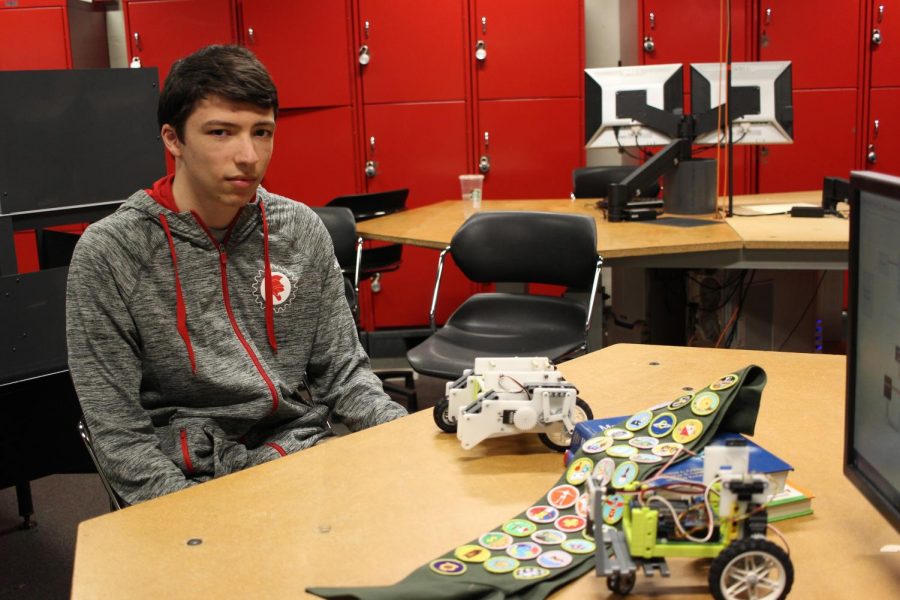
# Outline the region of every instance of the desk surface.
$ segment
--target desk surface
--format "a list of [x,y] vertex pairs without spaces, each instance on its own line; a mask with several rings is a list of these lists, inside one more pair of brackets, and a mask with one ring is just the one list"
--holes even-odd
[[[665,219],[648,222],[630,222],[610,223],[604,219],[594,200],[567,200],[485,200],[482,206],[482,211],[511,210],[529,210],[585,214],[593,217],[597,225],[598,250],[607,261],[653,256],[680,255],[749,250],[795,251],[800,250],[834,250],[847,252],[849,234],[848,220],[834,217],[818,219],[799,219],[784,215],[757,217],[734,217],[724,220],[715,220],[708,216],[676,216],[674,223],[695,223],[701,220],[710,221],[708,225],[688,227],[667,225]],[[442,249],[448,245],[454,233],[465,220],[462,202],[450,200],[359,223],[358,231],[364,238]],[[820,203],[821,192],[812,191],[734,197],[736,205],[772,203]]]
[[[302,596],[306,586],[385,585],[398,581],[423,563],[493,527],[527,507],[549,489],[563,471],[560,454],[551,453],[531,434],[491,440],[464,452],[455,436],[439,433],[428,410],[406,418],[171,495],[80,524],[73,577],[74,598],[240,597],[281,598]],[[598,417],[628,414],[680,395],[684,386],[700,388],[722,374],[754,362],[766,368],[768,379],[754,439],[796,466],[792,479],[816,493],[813,515],[778,524],[789,541],[795,570],[794,598],[839,598],[860,591],[870,598],[891,598],[900,584],[900,554],[880,553],[882,545],[900,543],[900,538],[842,475],[844,358],[835,356],[618,344],[560,366]],[[705,562],[673,558],[671,580],[639,577],[632,597],[708,598]],[[612,598],[604,583],[590,573],[557,594],[555,598]],[[186,545],[191,538],[202,539],[202,545]]]

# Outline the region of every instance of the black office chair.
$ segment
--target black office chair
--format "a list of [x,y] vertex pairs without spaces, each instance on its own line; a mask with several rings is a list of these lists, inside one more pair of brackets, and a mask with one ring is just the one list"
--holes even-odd
[[[333,206],[311,208],[322,220],[332,239],[337,260],[344,274],[345,294],[354,316],[358,334],[365,348],[366,337],[359,324],[358,287],[363,239],[357,236],[354,215],[348,208]],[[373,371],[382,382],[384,390],[403,397],[409,410],[414,411],[418,410],[417,397],[413,372],[408,369],[381,369]],[[404,383],[400,386],[390,382],[397,379],[402,379]]]
[[[619,166],[600,166],[577,168],[573,170],[573,185],[572,198],[607,198],[609,193],[609,185],[618,183],[633,172],[639,167],[630,165],[621,165]],[[650,198],[658,198],[660,186],[655,184],[642,191],[641,197]]]
[[[555,361],[563,360],[586,350],[593,305],[600,277],[601,258],[597,251],[595,220],[585,215],[532,212],[484,212],[473,215],[456,232],[447,248],[441,252],[430,312],[432,335],[406,354],[410,364],[419,373],[446,379],[458,379],[466,368],[472,368],[475,357],[502,356],[543,356]],[[571,289],[590,290],[588,304],[569,298],[510,293],[483,293],[474,295],[457,308],[442,328],[436,330],[435,317],[444,260],[448,252],[468,279],[481,283],[543,283],[567,286]]]
[[[350,209],[353,213],[355,220],[359,222],[404,210],[409,191],[407,188],[387,191],[343,196],[337,197],[328,202],[327,207],[345,207]],[[388,244],[364,249],[362,253],[359,274],[359,279],[371,279],[372,290],[376,292],[380,290],[380,278],[382,273],[396,270],[400,267],[402,255],[402,244]]]
[[104,487],[108,495],[111,513],[112,512],[126,507],[130,505],[123,499],[118,494],[112,487],[106,475],[97,458],[93,445],[93,441],[89,430],[83,417],[77,422],[77,428],[80,436],[94,465]]

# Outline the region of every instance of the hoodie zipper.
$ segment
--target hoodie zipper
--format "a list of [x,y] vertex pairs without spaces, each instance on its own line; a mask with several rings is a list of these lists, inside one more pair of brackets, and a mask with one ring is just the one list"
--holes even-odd
[[235,319],[230,300],[227,275],[227,255],[223,245],[216,243],[220,258],[220,268],[222,289],[225,308],[234,332],[236,336],[242,345],[268,387],[272,398],[272,414],[277,411],[279,404],[279,398],[275,385],[264,369],[259,359],[241,332]]

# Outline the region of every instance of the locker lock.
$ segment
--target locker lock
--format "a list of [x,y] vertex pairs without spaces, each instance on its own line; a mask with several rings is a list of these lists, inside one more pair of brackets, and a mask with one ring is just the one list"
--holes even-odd
[[475,53],[475,58],[479,61],[484,61],[487,56],[486,46],[486,42],[482,41],[478,41],[476,44]]
[[869,144],[867,150],[867,154],[866,158],[869,163],[874,164],[877,162],[877,155],[876,150],[874,144]]
[[490,158],[486,155],[482,155],[479,160],[479,164],[478,168],[481,173],[486,174],[490,171]]
[[872,34],[871,40],[873,45],[880,45],[882,42],[882,35],[880,29],[874,27]]
[[655,43],[652,36],[644,36],[643,46],[644,50],[649,53],[655,51]]
[[370,160],[366,162],[364,172],[365,170],[365,175],[369,178],[375,177],[377,173],[377,164],[374,160]]
[[358,60],[360,65],[364,66],[370,63],[371,57],[368,45],[364,45],[360,46]]

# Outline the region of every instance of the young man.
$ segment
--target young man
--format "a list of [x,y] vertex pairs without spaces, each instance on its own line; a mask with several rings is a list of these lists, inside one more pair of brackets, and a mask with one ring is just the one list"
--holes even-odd
[[[407,413],[385,395],[360,346],[329,235],[318,217],[307,207],[259,188],[272,154],[278,104],[276,89],[263,65],[246,49],[235,46],[210,46],[174,63],[160,96],[158,116],[163,142],[175,161],[175,173],[132,195],[114,214],[90,226],[79,242],[70,267],[67,295],[67,330],[70,369],[98,457],[115,490],[129,503],[143,501],[306,448],[332,435],[327,419],[334,416],[354,431],[389,421]],[[312,401],[300,394],[307,377]]]

